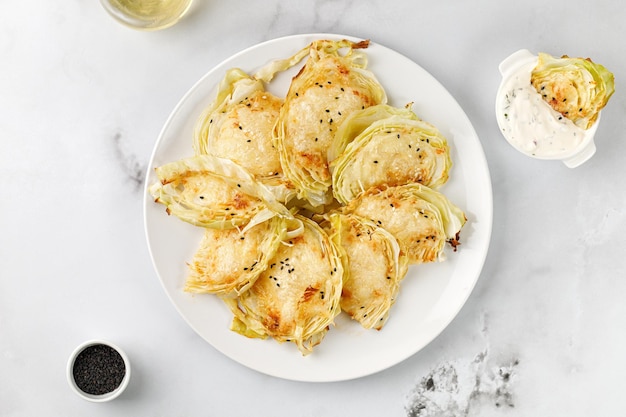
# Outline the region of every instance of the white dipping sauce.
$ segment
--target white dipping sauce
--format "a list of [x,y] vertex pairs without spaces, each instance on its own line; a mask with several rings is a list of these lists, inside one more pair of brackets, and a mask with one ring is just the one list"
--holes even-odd
[[500,128],[511,144],[522,152],[535,157],[552,157],[568,154],[579,147],[585,137],[585,131],[577,126],[570,120],[554,110],[541,96],[530,83],[531,72],[536,63],[532,63],[521,67],[510,75],[508,79],[504,81],[500,90],[499,104],[497,109],[500,113],[498,117]]

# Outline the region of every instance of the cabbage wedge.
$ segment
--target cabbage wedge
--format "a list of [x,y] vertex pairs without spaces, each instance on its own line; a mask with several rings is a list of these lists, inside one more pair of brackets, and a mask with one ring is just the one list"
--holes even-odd
[[341,309],[366,328],[380,330],[388,320],[391,308],[395,301],[400,289],[400,283],[407,273],[408,265],[406,256],[400,254],[399,244],[391,234],[371,221],[355,215],[334,213],[328,216],[328,227],[327,231],[337,246],[343,248],[344,264],[345,268],[341,301]]
[[251,338],[273,338],[279,342],[294,342],[302,354],[307,355],[323,339],[340,310],[343,270],[339,250],[317,223],[296,214],[296,218],[303,223],[303,231],[299,236],[283,242],[270,262],[269,267],[262,272],[253,285],[236,299],[223,298],[234,314],[231,330]]
[[398,241],[401,250],[401,254],[406,256],[411,264],[427,263],[445,259],[444,248],[447,241],[455,248],[459,243],[460,232],[466,221],[465,213],[439,192],[420,184],[409,184],[381,189],[377,188],[370,189],[344,208],[344,213],[352,213],[370,220],[392,234]]
[[369,41],[360,42],[322,40],[313,42],[310,46],[308,58],[304,66],[292,80],[273,133],[273,141],[279,151],[282,167],[285,175],[294,185],[299,198],[307,201],[313,206],[320,206],[328,203],[332,200],[331,179],[327,158],[327,152],[337,128],[348,115],[354,111],[374,105],[386,102],[386,93],[372,72],[366,70],[367,60],[365,53],[358,50],[368,47]]
[[573,121],[575,125],[585,130],[591,127],[597,119],[600,111],[605,106],[615,90],[614,85],[614,75],[603,66],[588,59],[580,58],[571,58],[567,56],[557,58],[545,53],[539,53],[537,66],[531,71],[531,84],[548,104],[556,111],[560,113],[565,117]]
[[166,164],[155,169],[159,181],[149,186],[149,191],[156,201],[166,206],[166,211],[184,221],[197,226],[221,229],[240,227],[249,227],[262,222],[278,214],[289,218],[292,214],[283,206],[267,188],[257,181],[243,168],[230,160],[207,155],[202,155],[184,159]]
[[266,269],[281,243],[287,237],[287,220],[283,217],[275,216],[244,231],[235,228],[222,230],[206,228],[198,249],[189,265],[189,273],[183,290],[193,293],[207,293],[233,297],[241,294],[254,284],[259,275]]
[[279,154],[272,144],[272,131],[279,114],[283,100],[266,91],[264,82],[249,75],[237,67],[228,70],[218,87],[217,95],[212,103],[203,111],[195,125],[193,147],[197,155],[211,155],[232,160],[246,169],[262,183],[268,186],[275,194],[280,201],[287,202],[295,193],[293,188],[283,175]]
[[337,132],[329,153],[331,165],[333,192],[336,199],[345,205],[370,188],[384,185],[395,186],[413,183],[419,183],[436,189],[447,181],[452,163],[449,146],[446,139],[435,126],[421,120],[408,108],[395,108],[388,105],[378,105],[355,112],[348,116]]

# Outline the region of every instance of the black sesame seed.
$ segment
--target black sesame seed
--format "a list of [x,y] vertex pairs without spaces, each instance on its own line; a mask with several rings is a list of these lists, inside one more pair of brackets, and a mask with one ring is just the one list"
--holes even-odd
[[86,393],[94,395],[102,395],[114,391],[121,383],[126,373],[125,363],[120,354],[113,348],[109,346],[101,344],[97,344],[88,347],[78,354],[73,365],[72,370],[73,377],[79,389]]

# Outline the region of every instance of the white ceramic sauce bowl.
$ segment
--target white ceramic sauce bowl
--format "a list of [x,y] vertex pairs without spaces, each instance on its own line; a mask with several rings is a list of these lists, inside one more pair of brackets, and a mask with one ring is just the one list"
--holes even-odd
[[502,110],[502,105],[505,95],[508,91],[507,86],[507,81],[516,73],[524,67],[531,71],[537,63],[538,57],[526,49],[522,49],[512,54],[502,61],[499,66],[499,70],[502,76],[502,81],[496,95],[496,118],[501,132],[507,141],[517,150],[526,155],[537,159],[552,160],[561,160],[568,168],[574,168],[581,165],[592,157],[596,151],[594,136],[600,121],[600,114],[593,126],[586,130],[582,130],[584,135],[582,140],[576,147],[558,154],[541,156],[534,155],[522,148],[519,144],[512,140],[505,128],[505,116]]

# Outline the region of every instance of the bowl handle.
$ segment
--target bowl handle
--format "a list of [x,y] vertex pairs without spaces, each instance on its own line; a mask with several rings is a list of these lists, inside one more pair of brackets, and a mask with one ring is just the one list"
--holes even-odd
[[515,52],[503,60],[499,65],[499,71],[503,76],[508,73],[518,68],[521,64],[531,60],[536,59],[536,56],[532,54],[528,49],[522,49]]
[[579,166],[588,160],[594,155],[596,151],[596,147],[593,138],[587,146],[575,155],[562,161],[567,167],[571,168],[575,168]]

